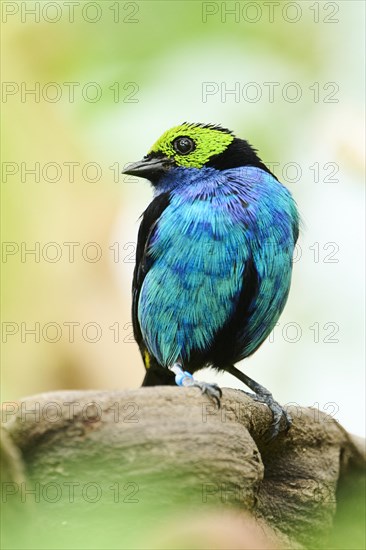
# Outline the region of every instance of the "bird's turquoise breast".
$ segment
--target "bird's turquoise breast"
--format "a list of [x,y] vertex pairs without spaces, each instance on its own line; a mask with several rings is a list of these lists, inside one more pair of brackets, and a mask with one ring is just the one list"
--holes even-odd
[[[150,266],[142,285],[138,306],[138,317],[143,337],[150,351],[162,365],[168,366],[178,360],[188,361],[192,350],[206,350],[212,343],[215,336],[235,311],[243,285],[243,276],[246,263],[249,258],[256,258],[259,273],[264,285],[258,306],[265,310],[259,318],[253,318],[253,335],[258,337],[261,330],[261,317],[274,315],[268,312],[267,301],[275,311],[278,307],[274,294],[278,293],[278,301],[288,291],[289,281],[284,281],[281,290],[281,278],[291,264],[292,246],[289,229],[290,213],[275,220],[276,210],[268,196],[272,191],[253,184],[246,188],[241,179],[241,174],[237,169],[219,173],[208,170],[206,180],[199,170],[199,178],[194,177],[195,170],[187,172],[191,180],[188,193],[186,180],[183,192],[179,193],[179,187],[175,181],[170,203],[161,216],[152,235],[147,253]],[[284,189],[274,178],[270,178],[274,188]],[[273,200],[283,200],[287,209],[287,194]],[[273,255],[284,254],[276,262]],[[279,204],[280,213],[283,206]]]

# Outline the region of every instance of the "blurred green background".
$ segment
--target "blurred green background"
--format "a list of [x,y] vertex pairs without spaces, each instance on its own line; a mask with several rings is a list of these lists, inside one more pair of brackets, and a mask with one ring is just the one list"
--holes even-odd
[[[119,174],[126,163],[140,159],[164,130],[183,121],[220,123],[255,145],[265,163],[277,163],[272,170],[293,192],[302,215],[303,225],[288,305],[272,337],[245,365],[246,372],[271,390],[282,403],[298,403],[328,412],[352,432],[363,434],[364,367],[363,328],[364,237],[363,224],[363,34],[364,4],[360,2],[299,2],[295,3],[164,1],[114,2],[67,2],[2,2],[2,72],[3,172],[2,195],[2,400],[10,401],[39,392],[70,388],[121,389],[139,386],[143,376],[142,362],[131,336],[130,289],[139,216],[152,198],[149,183]],[[199,377],[233,387],[240,385],[229,376],[202,372]]]

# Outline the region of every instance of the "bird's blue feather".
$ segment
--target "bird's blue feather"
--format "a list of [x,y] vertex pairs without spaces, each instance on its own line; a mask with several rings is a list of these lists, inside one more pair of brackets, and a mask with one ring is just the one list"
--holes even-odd
[[[143,337],[150,351],[162,365],[168,366],[178,360],[188,361],[192,350],[206,350],[214,343],[215,336],[236,311],[245,280],[244,275],[245,266],[252,261],[256,270],[259,286],[247,312],[243,312],[243,327],[237,336],[242,348],[240,358],[248,355],[256,349],[273,328],[284,306],[290,285],[293,247],[296,239],[294,235],[298,222],[296,206],[288,190],[267,172],[255,167],[241,167],[222,171],[209,168],[180,168],[170,171],[159,183],[158,193],[171,192],[171,200],[159,219],[148,244],[147,261],[150,267],[143,282],[138,305],[138,317]],[[244,314],[248,318],[244,324]]]

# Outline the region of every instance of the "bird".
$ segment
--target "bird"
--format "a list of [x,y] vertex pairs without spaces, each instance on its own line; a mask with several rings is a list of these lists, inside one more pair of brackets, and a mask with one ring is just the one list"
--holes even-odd
[[132,316],[134,337],[139,347],[146,371],[142,386],[168,385],[197,386],[220,406],[222,392],[218,385],[198,381],[193,376],[196,371],[206,367],[228,372],[247,386],[254,400],[267,404],[272,414],[272,422],[267,436],[271,440],[290,428],[292,419],[274,398],[270,391],[237,368],[235,364],[252,355],[269,336],[286,304],[291,283],[293,251],[299,235],[299,215],[296,203],[290,192],[260,159],[255,148],[248,141],[236,137],[232,131],[217,124],[185,122],[166,131],[141,160],[127,165],[123,173],[148,179],[153,187],[153,199],[142,215],[138,236],[132,287]]

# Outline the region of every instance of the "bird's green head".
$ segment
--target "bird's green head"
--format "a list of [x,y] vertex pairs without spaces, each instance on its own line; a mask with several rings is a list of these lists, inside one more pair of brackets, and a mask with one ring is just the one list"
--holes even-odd
[[268,171],[257,155],[255,150],[244,140],[236,138],[230,130],[212,124],[184,123],[166,131],[156,142],[145,157],[141,161],[128,165],[124,173],[148,178],[154,184],[168,171],[174,168],[191,168],[200,169],[204,167],[209,167],[220,170],[249,165],[256,166]]
[[178,166],[189,168],[202,168],[212,157],[223,153],[234,139],[234,137],[230,131],[210,125],[191,124],[185,123],[181,125],[171,128],[164,133],[153,146],[149,152],[149,154],[163,155],[174,160],[174,163]]

